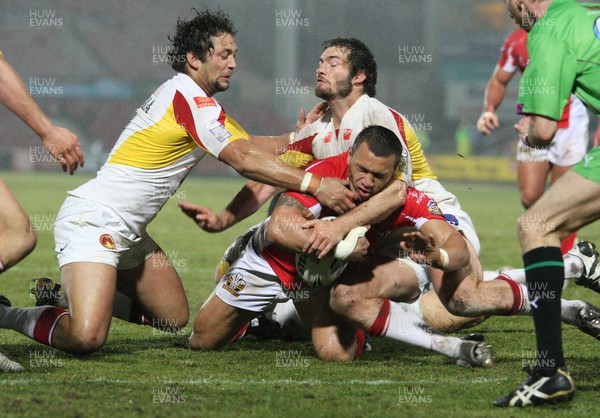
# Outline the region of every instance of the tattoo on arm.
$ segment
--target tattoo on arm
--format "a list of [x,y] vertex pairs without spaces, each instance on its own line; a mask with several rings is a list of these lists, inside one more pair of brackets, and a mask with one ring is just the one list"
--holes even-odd
[[276,204],[276,207],[280,206],[284,206],[293,207],[299,209],[302,213],[303,217],[308,220],[314,219],[313,213],[295,198],[285,194],[281,194]]

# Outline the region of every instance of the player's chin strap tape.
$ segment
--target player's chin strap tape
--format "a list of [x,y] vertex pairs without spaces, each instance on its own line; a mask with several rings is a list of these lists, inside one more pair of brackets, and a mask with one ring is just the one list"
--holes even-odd
[[334,255],[335,258],[340,259],[347,259],[352,253],[357,244],[359,238],[365,236],[368,229],[362,225],[351,230],[347,235],[341,242],[337,244]]

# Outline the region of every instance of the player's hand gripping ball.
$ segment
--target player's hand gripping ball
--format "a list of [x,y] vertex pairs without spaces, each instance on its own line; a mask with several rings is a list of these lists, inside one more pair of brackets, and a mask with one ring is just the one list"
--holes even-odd
[[[340,276],[348,265],[347,259],[352,253],[357,243],[359,238],[364,236],[368,229],[362,226],[353,229],[347,235],[336,247],[334,251],[330,251],[324,258],[318,259],[316,255],[303,253],[296,254],[296,268],[299,276],[306,285],[313,287],[326,286],[330,284]],[[328,217],[321,220],[332,220],[336,217]]]

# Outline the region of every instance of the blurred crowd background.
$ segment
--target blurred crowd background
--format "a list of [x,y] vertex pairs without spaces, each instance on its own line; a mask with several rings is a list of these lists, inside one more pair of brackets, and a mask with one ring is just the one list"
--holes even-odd
[[[168,36],[174,32],[177,19],[192,17],[191,8],[221,8],[230,15],[237,28],[238,64],[229,90],[216,96],[228,112],[252,134],[278,134],[293,130],[299,108],[309,110],[318,100],[314,95],[315,73],[324,40],[340,36],[358,37],[372,49],[378,64],[377,98],[405,115],[418,131],[428,154],[513,157],[515,142],[512,126],[518,119],[515,113],[518,84],[515,79],[499,112],[502,127],[490,137],[482,138],[474,127],[482,108],[484,89],[498,59],[502,42],[516,26],[509,18],[503,0],[205,0],[200,2],[185,0],[53,0],[3,0],[0,6],[0,49],[22,77],[31,94],[54,121],[78,133],[86,153],[86,170],[96,170],[137,108],[163,82],[174,74],[167,61]],[[52,166],[37,137],[4,108],[0,108],[0,170],[44,170]],[[227,166],[205,160],[196,171],[202,174],[227,174]]]

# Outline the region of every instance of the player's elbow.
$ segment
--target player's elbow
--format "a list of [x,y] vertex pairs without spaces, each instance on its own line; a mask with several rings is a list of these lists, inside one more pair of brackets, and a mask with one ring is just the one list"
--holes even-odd
[[246,150],[249,146],[246,142],[242,140],[238,140],[231,143],[224,148],[219,155],[219,159],[227,164],[235,170],[242,175],[248,170],[248,161]]

